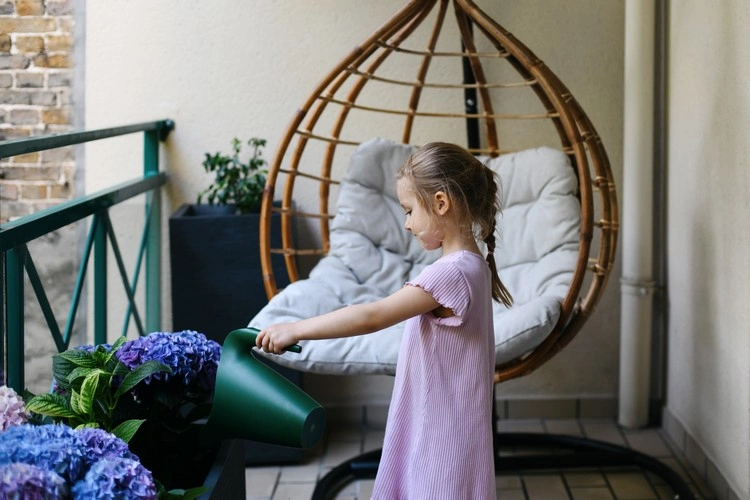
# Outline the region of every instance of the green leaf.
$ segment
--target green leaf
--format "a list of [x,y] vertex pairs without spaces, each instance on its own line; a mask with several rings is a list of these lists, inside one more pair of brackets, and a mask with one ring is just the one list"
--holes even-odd
[[93,354],[83,350],[77,349],[70,349],[54,356],[67,360],[76,366],[89,367],[93,368],[97,366],[97,364]]
[[145,419],[132,419],[123,422],[110,432],[127,443],[131,440],[140,427],[145,421]]
[[116,340],[112,345],[107,357],[104,363],[109,363],[111,359],[116,358],[116,353],[127,340],[126,336],[119,336]]
[[150,360],[137,367],[137,368],[127,374],[115,394],[115,398],[119,398],[123,394],[129,391],[145,378],[152,374],[165,371],[169,373],[173,373],[170,367],[166,365],[153,360]]
[[67,381],[72,383],[79,378],[88,376],[93,373],[100,374],[105,372],[99,368],[77,367],[67,375]]
[[71,408],[66,398],[57,394],[42,394],[34,397],[25,403],[25,407],[28,411],[52,417],[65,418],[73,418],[77,416],[75,412]]
[[99,372],[94,372],[85,377],[81,389],[79,403],[82,410],[80,413],[86,415],[92,415],[93,405],[99,381]]
[[70,388],[70,384],[67,380],[67,376],[77,367],[77,365],[65,358],[55,355],[53,358],[53,377],[61,388],[66,389]]
[[81,406],[80,395],[78,391],[72,390],[70,400],[70,407],[76,414],[77,417],[85,413]]
[[77,430],[88,428],[100,428],[99,424],[96,422],[88,422],[81,424],[74,428]]
[[111,372],[112,375],[119,376],[124,376],[130,373],[130,369],[124,364],[118,360],[114,368]]

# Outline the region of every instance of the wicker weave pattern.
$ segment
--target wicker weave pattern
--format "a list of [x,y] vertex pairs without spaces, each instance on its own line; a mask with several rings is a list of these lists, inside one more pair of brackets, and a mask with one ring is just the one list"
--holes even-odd
[[[338,185],[354,147],[376,136],[414,145],[438,139],[466,145],[466,119],[477,119],[484,147],[470,149],[473,153],[495,155],[543,145],[558,147],[570,156],[579,180],[582,223],[577,267],[556,328],[542,344],[523,358],[496,368],[496,383],[530,373],[568,344],[586,321],[602,293],[614,261],[618,227],[616,192],[608,157],[594,127],[574,97],[540,59],[469,0],[412,0],[336,65],[316,87],[292,119],[272,160],[262,204],[260,244],[265,286],[269,298],[278,292],[270,255],[283,253],[291,282],[300,279],[297,259],[325,255],[329,249],[329,222],[333,215]],[[292,236],[293,221],[312,231],[319,230],[319,247],[295,249]],[[283,248],[270,248],[271,211],[281,212]],[[293,203],[301,194],[318,190],[318,208],[295,209]],[[476,89],[477,112],[465,111],[465,89]],[[467,59],[476,83],[463,83],[461,67]],[[281,197],[281,207],[272,206],[274,197]]]

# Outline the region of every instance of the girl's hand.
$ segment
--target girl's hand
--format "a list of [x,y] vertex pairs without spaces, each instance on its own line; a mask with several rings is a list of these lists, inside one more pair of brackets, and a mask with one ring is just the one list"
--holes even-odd
[[256,346],[269,353],[280,354],[284,353],[285,348],[297,343],[298,339],[295,330],[295,323],[281,323],[264,328],[257,336],[256,341]]

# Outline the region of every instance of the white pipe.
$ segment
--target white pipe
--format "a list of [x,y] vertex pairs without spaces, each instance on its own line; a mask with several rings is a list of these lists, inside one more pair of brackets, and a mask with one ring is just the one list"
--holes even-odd
[[653,207],[655,50],[656,6],[654,0],[626,0],[625,11],[624,123],[623,156],[624,183],[622,207],[623,276],[621,282],[621,321],[619,399],[619,424],[633,428],[647,425],[649,412],[653,289]]

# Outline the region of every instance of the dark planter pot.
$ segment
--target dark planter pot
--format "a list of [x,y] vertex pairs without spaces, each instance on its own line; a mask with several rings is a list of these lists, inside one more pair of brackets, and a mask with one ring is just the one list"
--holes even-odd
[[[259,214],[245,214],[215,213],[223,208],[204,205],[184,204],[169,218],[173,331],[194,330],[205,334],[209,338],[221,343],[231,331],[245,326],[267,302],[263,281],[259,251]],[[297,463],[302,457],[302,450],[247,441],[246,465]],[[273,368],[299,386],[302,378],[299,372],[268,362]],[[279,277],[286,276],[283,256],[274,256],[274,274]],[[280,215],[272,214],[272,224],[280,224]],[[281,247],[281,241],[273,241],[272,245]],[[271,234],[280,235],[280,228]],[[279,282],[282,287],[289,283]]]
[[222,443],[209,470],[203,485],[209,490],[198,498],[201,500],[230,500],[234,499],[241,500],[246,498],[245,471],[245,442],[241,440],[227,440]]

